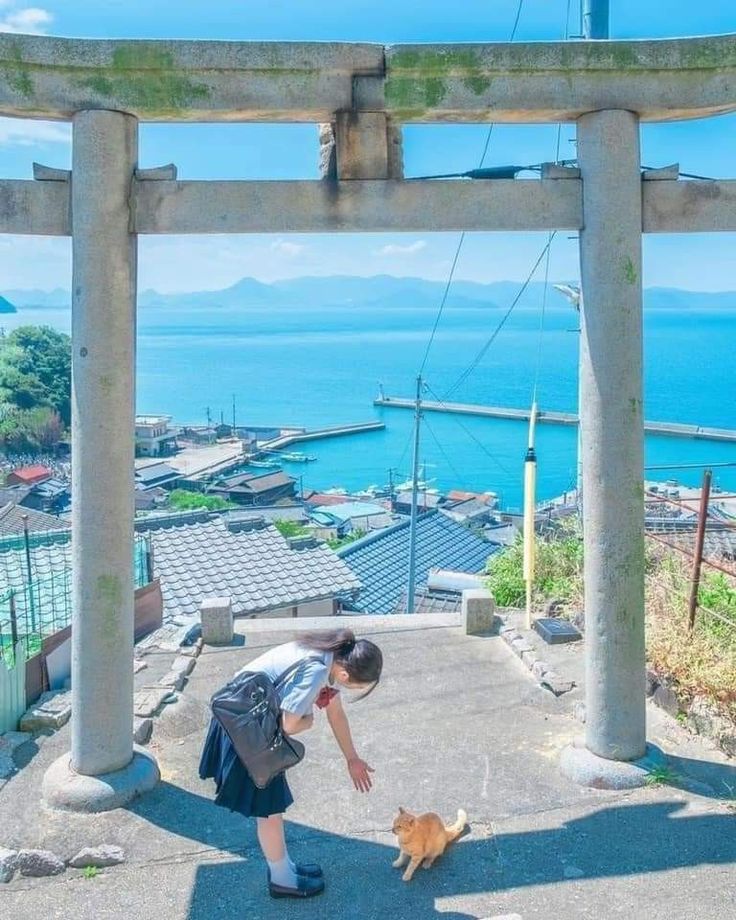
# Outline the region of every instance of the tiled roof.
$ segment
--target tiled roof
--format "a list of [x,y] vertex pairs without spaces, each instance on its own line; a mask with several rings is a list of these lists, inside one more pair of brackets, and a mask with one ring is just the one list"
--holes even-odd
[[357,502],[344,502],[337,504],[324,505],[316,507],[315,511],[322,513],[326,513],[343,521],[347,521],[356,518],[368,517],[378,515],[386,515],[386,509],[373,503]]
[[[347,563],[363,585],[357,599],[349,604],[352,609],[377,614],[392,613],[406,588],[409,547],[409,520],[399,524],[365,537],[338,550],[338,555]],[[475,574],[483,571],[489,556],[501,548],[497,545],[486,541],[451,519],[436,512],[427,512],[417,520],[416,583],[418,588],[425,586],[431,567]]]
[[32,484],[51,477],[51,471],[45,466],[41,464],[34,464],[29,466],[13,469],[9,475],[13,476],[13,481],[18,480],[28,484]]
[[217,489],[223,491],[241,491],[249,493],[258,493],[294,483],[294,479],[282,471],[275,471],[270,473],[258,474],[237,474],[236,476],[219,479],[216,484]]
[[360,588],[360,582],[347,565],[331,550],[322,544],[295,550],[273,525],[243,522],[229,528],[223,520],[217,519],[189,524],[147,527],[153,544],[154,574],[160,577],[166,616],[194,615],[205,597],[226,595],[232,598],[234,615],[247,615],[351,593]]
[[143,484],[155,483],[161,480],[177,478],[181,477],[181,473],[164,462],[137,469],[134,477]]
[[326,506],[333,506],[345,503],[347,497],[343,494],[330,494],[314,492],[305,498],[307,504],[313,507]]
[[57,517],[29,508],[22,507],[12,502],[10,502],[0,509],[0,536],[18,535],[24,533],[24,524],[27,524],[29,532],[56,530],[68,530],[68,523],[60,521]]

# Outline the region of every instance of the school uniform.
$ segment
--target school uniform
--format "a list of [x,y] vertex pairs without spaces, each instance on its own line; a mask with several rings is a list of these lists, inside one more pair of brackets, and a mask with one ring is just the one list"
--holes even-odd
[[[284,772],[275,776],[264,789],[258,789],[237,755],[229,737],[214,717],[210,723],[199,766],[199,775],[201,779],[214,778],[216,786],[215,803],[249,817],[264,817],[285,812],[294,801]],[[281,710],[301,717],[310,714],[323,691],[329,687],[329,677],[334,658],[333,652],[319,653],[293,642],[273,648],[249,663],[237,674],[263,672],[274,682],[295,663],[308,658],[277,688]]]

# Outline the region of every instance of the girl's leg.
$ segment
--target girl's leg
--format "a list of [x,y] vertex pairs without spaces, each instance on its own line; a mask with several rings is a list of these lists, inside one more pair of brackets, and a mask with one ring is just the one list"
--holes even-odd
[[275,884],[287,887],[297,887],[297,875],[293,863],[290,861],[286,847],[282,813],[264,818],[257,818],[257,832],[259,843],[270,870],[271,881]]

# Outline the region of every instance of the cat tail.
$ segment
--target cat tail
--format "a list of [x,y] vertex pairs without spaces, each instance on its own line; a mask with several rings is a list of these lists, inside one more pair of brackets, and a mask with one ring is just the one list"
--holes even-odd
[[447,842],[450,843],[458,839],[463,832],[467,824],[467,814],[463,809],[459,809],[456,822],[454,824],[445,827],[447,838]]

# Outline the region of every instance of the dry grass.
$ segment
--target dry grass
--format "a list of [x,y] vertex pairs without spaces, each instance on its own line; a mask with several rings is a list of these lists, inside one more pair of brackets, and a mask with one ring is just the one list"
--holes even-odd
[[[736,627],[731,627],[702,610],[698,611],[695,628],[692,634],[688,631],[687,603],[690,573],[688,561],[675,554],[670,554],[658,547],[649,554],[647,579],[647,656],[651,666],[659,673],[670,677],[676,682],[679,692],[685,699],[700,696],[715,702],[721,710],[732,718],[736,718]],[[705,574],[704,579],[706,591],[709,576]]]

